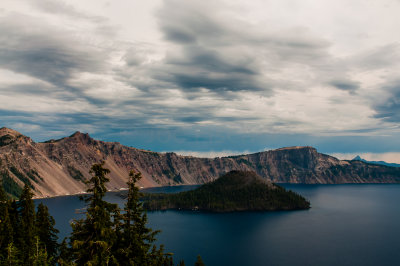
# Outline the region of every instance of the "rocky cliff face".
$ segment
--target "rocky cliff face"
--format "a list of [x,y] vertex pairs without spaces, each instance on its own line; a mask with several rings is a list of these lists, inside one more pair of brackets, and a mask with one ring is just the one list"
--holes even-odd
[[359,161],[342,161],[330,156],[319,153],[313,147],[297,147],[285,148],[252,154],[209,159],[186,156],[180,156],[174,153],[159,153],[127,147],[115,142],[105,142],[92,139],[89,135],[78,132],[66,138],[39,143],[11,129],[0,128],[0,177],[6,190],[13,194],[18,194],[24,183],[28,183],[34,189],[36,196],[48,196],[63,195],[83,192],[87,189],[84,181],[90,177],[89,170],[93,163],[105,161],[105,166],[111,170],[109,189],[116,190],[126,187],[126,183],[129,171],[133,169],[142,172],[143,177],[138,186],[145,187],[184,184],[199,184],[211,181],[232,170],[255,171],[261,176],[274,182],[297,183],[389,183],[400,182],[400,168],[389,167],[369,164]]

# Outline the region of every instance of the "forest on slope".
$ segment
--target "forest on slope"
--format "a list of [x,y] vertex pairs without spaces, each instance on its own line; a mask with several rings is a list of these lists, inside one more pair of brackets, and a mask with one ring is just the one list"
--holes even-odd
[[212,182],[204,185],[194,190],[171,194],[158,194],[148,193],[143,195],[144,208],[148,210],[165,210],[169,209],[186,210],[196,210],[216,212],[251,211],[297,210],[310,208],[310,202],[297,193],[287,190],[280,186],[267,181],[258,176],[255,172],[237,171],[231,171]]

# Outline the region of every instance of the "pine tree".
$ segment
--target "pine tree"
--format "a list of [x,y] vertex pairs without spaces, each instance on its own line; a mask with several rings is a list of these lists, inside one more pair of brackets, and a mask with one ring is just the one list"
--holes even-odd
[[[112,253],[113,253],[116,260],[119,261],[126,259],[126,256],[124,256],[125,249],[123,238],[124,240],[123,229],[123,216],[119,207],[114,211],[113,216],[113,224],[114,222],[113,228],[115,232],[116,241],[115,242],[112,248]],[[124,265],[124,263],[119,263],[120,265]]]
[[57,261],[59,266],[68,266],[73,265],[72,260],[72,256],[70,247],[69,247],[67,242],[67,238],[64,238],[62,242],[59,247],[59,255]]
[[36,232],[35,221],[35,208],[34,203],[32,199],[33,194],[29,186],[26,183],[21,195],[18,203],[21,217],[19,230],[21,233],[17,243],[21,253],[21,259],[28,265],[33,265],[33,260],[35,249],[35,236]]
[[140,200],[140,195],[139,188],[134,184],[141,179],[141,173],[137,172],[131,171],[129,175],[128,186],[129,187],[127,201],[124,208],[122,235],[121,240],[117,242],[122,244],[122,252],[118,253],[120,261],[124,263],[123,265],[157,265],[170,266],[174,265],[171,253],[165,253],[162,245],[158,248],[153,244],[156,240],[155,237],[159,232],[147,227],[147,215]]
[[84,200],[87,204],[87,209],[86,218],[79,220],[72,224],[73,231],[71,235],[72,249],[72,254],[76,264],[81,265],[107,265],[115,263],[115,259],[112,253],[113,246],[116,240],[116,235],[111,217],[117,208],[117,204],[111,204],[103,200],[106,191],[105,183],[109,181],[106,175],[111,171],[105,168],[103,163],[93,165],[90,172],[94,176],[87,182],[90,186],[87,192],[92,193]]
[[8,205],[8,212],[12,229],[12,237],[14,242],[14,246],[17,244],[19,244],[20,237],[22,234],[20,226],[20,216],[18,208],[18,203],[14,200],[12,200]]
[[171,253],[165,253],[163,246],[158,247],[154,244],[156,235],[159,231],[154,231],[146,226],[147,222],[147,216],[139,199],[140,194],[138,188],[134,185],[141,177],[141,173],[130,172],[128,184],[129,188],[127,201],[121,215],[121,209],[115,204],[111,204],[103,200],[106,190],[105,183],[109,181],[107,177],[109,170],[104,168],[104,162],[102,163],[93,165],[90,172],[94,176],[87,182],[90,186],[87,192],[92,193],[84,200],[87,204],[86,218],[75,221],[71,224],[73,230],[70,239],[70,246],[65,239],[61,245],[58,260],[58,265],[118,265],[169,266],[173,266],[173,258]]
[[205,265],[200,255],[199,256],[198,254],[197,259],[194,265],[197,266],[205,266]]
[[10,243],[7,248],[7,256],[3,264],[1,265],[12,266],[21,265],[21,262],[19,258],[19,254],[18,250],[14,245],[13,243]]
[[7,206],[6,205],[3,211],[2,216],[0,223],[0,261],[2,261],[7,257],[8,253],[8,246],[13,243],[13,230],[11,222],[9,215]]
[[0,261],[4,260],[7,256],[7,249],[9,244],[12,243],[13,239],[13,230],[10,219],[8,210],[9,206],[9,201],[7,200],[7,196],[1,184],[0,185]]
[[4,190],[2,183],[0,185],[0,203],[6,203],[8,199],[6,192]]
[[40,248],[46,250],[47,254],[49,258],[55,258],[57,255],[58,244],[57,241],[58,238],[57,233],[59,232],[55,227],[55,222],[54,218],[50,215],[48,211],[48,207],[41,203],[37,207],[36,222],[36,229],[38,238],[40,242]]
[[153,245],[152,250],[151,250],[147,260],[142,263],[146,263],[143,265],[149,265],[154,266],[152,265],[163,266],[174,266],[172,255],[174,254],[170,253],[165,253],[164,251],[164,247],[162,244],[158,249],[156,245]]
[[135,183],[141,179],[141,172],[136,173],[132,170],[129,175],[128,186],[129,188],[127,201],[124,208],[125,213],[124,216],[123,235],[124,237],[122,241],[124,248],[124,254],[125,258],[120,261],[129,261],[130,265],[147,265],[149,261],[155,262],[158,260],[163,258],[163,252],[157,252],[157,249],[151,245],[155,240],[155,236],[158,232],[146,227],[147,221],[147,216],[143,209],[142,204],[139,200],[139,190]]
[[46,250],[40,243],[39,237],[37,235],[35,238],[36,243],[35,244],[35,251],[33,259],[33,266],[48,266],[52,264],[52,260],[48,258],[48,254]]

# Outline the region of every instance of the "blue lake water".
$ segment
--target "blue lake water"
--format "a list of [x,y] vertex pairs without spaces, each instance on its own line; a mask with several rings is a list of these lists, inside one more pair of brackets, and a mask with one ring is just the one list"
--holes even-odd
[[[186,265],[193,265],[197,255],[201,255],[206,265],[338,265],[400,265],[400,185],[387,184],[315,185],[288,185],[283,186],[299,193],[311,201],[312,209],[304,211],[254,212],[219,214],[208,213],[169,211],[148,213],[149,227],[162,230],[158,237],[158,243],[164,243],[166,251],[174,253],[175,263],[184,258]],[[85,206],[76,195],[36,200],[35,202],[44,202],[49,208],[56,221],[61,237],[70,233],[69,221],[74,218],[82,217],[74,211]],[[123,200],[114,193],[109,193],[106,197],[108,201],[123,204]],[[187,187],[159,188],[165,191],[188,189]]]

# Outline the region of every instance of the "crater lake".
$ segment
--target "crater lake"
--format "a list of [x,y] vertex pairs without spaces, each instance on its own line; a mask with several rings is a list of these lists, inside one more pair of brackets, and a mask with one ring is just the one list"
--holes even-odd
[[[318,185],[284,184],[285,188],[295,191],[308,199],[311,203],[311,209],[300,211],[226,213],[222,214],[191,211],[161,211],[148,213],[148,225],[155,230],[163,231],[157,236],[157,244],[164,244],[166,251],[174,253],[174,260],[176,264],[184,258],[186,265],[193,265],[199,253],[206,265],[353,265],[400,265],[400,184],[366,184]],[[42,202],[48,206],[51,214],[56,219],[56,226],[60,231],[60,240],[71,232],[70,222],[85,215],[78,210],[84,207],[84,202],[80,201],[78,196],[62,196],[64,197],[47,198],[34,200],[36,204]],[[149,188],[151,192],[175,192],[194,188],[195,186]],[[122,205],[125,201],[116,193],[107,193],[106,201],[117,203]]]

